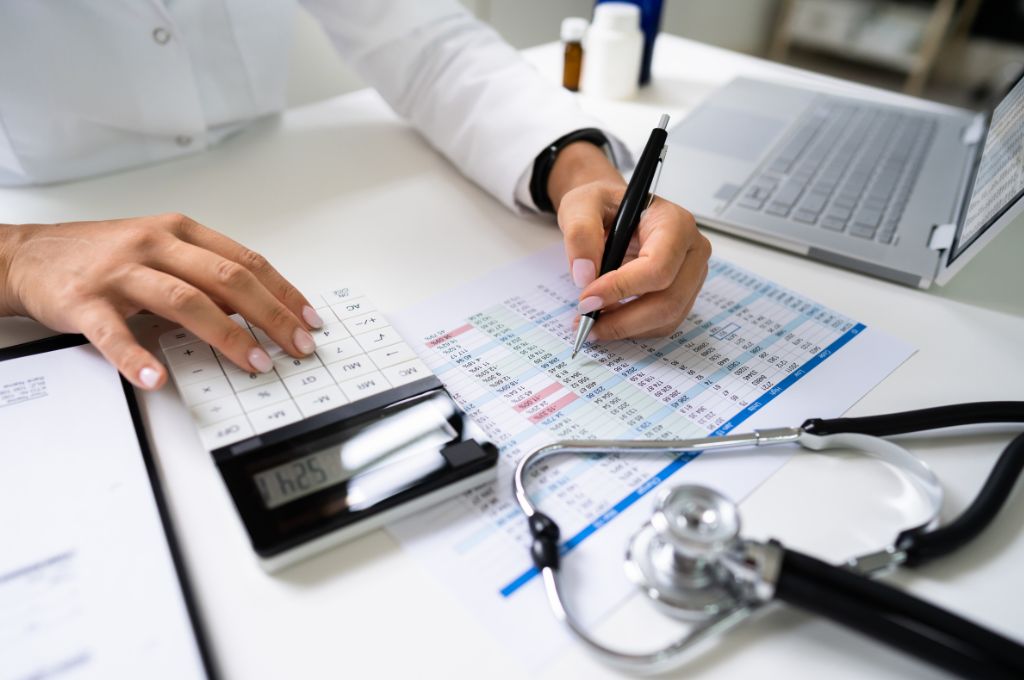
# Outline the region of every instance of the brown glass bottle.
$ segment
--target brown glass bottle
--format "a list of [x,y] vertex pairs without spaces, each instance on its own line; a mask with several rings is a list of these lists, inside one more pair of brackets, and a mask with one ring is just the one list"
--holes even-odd
[[575,17],[570,17],[563,20],[560,33],[564,48],[563,86],[567,89],[574,92],[578,91],[580,86],[583,57],[583,40],[588,25],[586,19]]
[[563,86],[567,89],[574,92],[579,91],[579,86],[582,67],[583,53],[583,48],[581,42],[567,42],[565,45],[563,79]]

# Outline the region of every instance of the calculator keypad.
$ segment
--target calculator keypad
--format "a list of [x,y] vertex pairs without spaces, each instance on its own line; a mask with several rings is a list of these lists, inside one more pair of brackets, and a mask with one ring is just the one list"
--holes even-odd
[[322,294],[323,306],[317,310],[324,321],[324,327],[312,332],[317,350],[309,357],[295,358],[287,354],[260,329],[252,327],[239,315],[232,315],[232,320],[250,331],[271,357],[275,370],[265,374],[247,372],[231,363],[226,357],[185,329],[175,329],[161,336],[160,343],[184,403],[188,406],[204,445],[211,450],[287,425],[332,409],[432,375],[370,300],[352,288],[339,288]]

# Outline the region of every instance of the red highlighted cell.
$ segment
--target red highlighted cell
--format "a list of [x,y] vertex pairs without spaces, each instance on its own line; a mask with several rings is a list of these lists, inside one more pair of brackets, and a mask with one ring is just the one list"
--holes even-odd
[[523,400],[514,406],[515,410],[521,412],[535,405],[547,397],[553,394],[563,387],[560,383],[554,383],[544,388],[538,392]]
[[574,393],[570,392],[555,402],[547,406],[529,417],[531,422],[536,423],[549,417],[577,399],[578,395]]
[[427,347],[434,347],[446,341],[464,333],[471,329],[472,325],[468,323],[432,340],[427,343]]

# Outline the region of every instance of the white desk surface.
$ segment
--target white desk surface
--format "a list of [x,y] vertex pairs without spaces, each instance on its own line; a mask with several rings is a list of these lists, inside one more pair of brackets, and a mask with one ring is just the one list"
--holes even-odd
[[[48,188],[0,191],[0,221],[52,222],[181,211],[261,251],[301,288],[315,292],[344,282],[364,287],[385,310],[397,311],[503,263],[560,241],[550,220],[515,217],[458,173],[386,109],[374,93],[363,91],[288,112],[259,124],[205,154],[130,172]],[[524,676],[516,651],[494,638],[382,530],[271,577],[260,571],[224,486],[182,410],[173,408],[173,388],[143,400],[178,532],[218,665],[226,678],[427,676],[504,678]],[[972,400],[1020,399],[1024,394],[1024,276],[1020,269],[1024,231],[1017,223],[972,262],[946,290],[928,292],[892,285],[710,231],[715,253],[911,342],[920,351],[850,411],[856,415]],[[891,539],[882,500],[872,495],[872,469],[799,455],[742,504],[749,533],[775,536],[792,546],[834,559]],[[742,627],[685,670],[687,677],[924,677],[937,675],[933,669],[818,619],[785,608]],[[915,573],[894,578],[915,592],[1019,639],[1024,637],[1024,591],[1018,584],[1024,558],[1024,495],[1018,490],[986,534],[964,551]],[[664,35],[656,49],[654,83],[630,104],[581,100],[631,145],[641,145],[659,112],[668,111],[676,120],[716,86],[740,72],[842,88],[838,81]],[[991,432],[951,438],[920,437],[913,447],[935,470],[947,488],[947,517],[969,502],[1009,435]],[[637,642],[662,640],[667,627],[654,624],[645,604],[634,600],[602,627],[601,632]],[[615,676],[575,647],[569,647],[542,674],[549,678]],[[0,346],[48,334],[29,320],[0,320]],[[552,44],[526,53],[553,80],[559,73],[560,49]]]

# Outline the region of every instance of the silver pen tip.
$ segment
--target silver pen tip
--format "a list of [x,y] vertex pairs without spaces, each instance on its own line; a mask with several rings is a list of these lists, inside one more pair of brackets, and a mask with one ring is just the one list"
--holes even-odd
[[575,359],[575,358],[577,355],[578,351],[573,351],[571,355],[570,360]]
[[670,118],[668,114],[662,114],[659,120],[658,128],[663,129],[667,129],[668,121],[669,123]]

